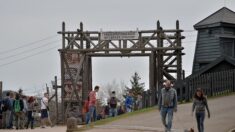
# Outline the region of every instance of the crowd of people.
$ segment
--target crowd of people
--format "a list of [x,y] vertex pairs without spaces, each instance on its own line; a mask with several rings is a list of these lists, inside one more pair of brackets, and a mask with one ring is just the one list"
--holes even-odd
[[5,98],[0,99],[0,129],[27,129],[29,128],[34,129],[35,127],[35,118],[39,118],[40,122],[42,128],[45,128],[45,123],[47,122],[52,126],[53,126],[49,117],[48,97],[48,93],[45,93],[43,98],[38,100],[38,99],[32,96],[29,97],[18,93],[8,92],[7,92]]
[[[96,94],[99,90],[99,86],[96,86],[94,90],[89,93],[88,100],[84,101],[83,110],[85,116],[84,117],[86,124],[89,124],[90,122],[105,118],[112,117],[114,117],[121,114],[131,112],[135,109],[141,109],[142,107],[142,97],[140,93],[136,96],[133,95],[132,91],[129,91],[128,95],[125,98],[124,104],[119,106],[117,105],[119,101],[116,96],[115,91],[112,91],[112,95],[111,93],[110,98],[109,100],[108,98],[107,105],[102,108],[101,112],[97,112],[97,103]],[[160,112],[162,123],[165,129],[165,132],[171,132],[172,128],[173,118],[174,112],[177,112],[177,99],[178,99],[176,90],[173,86],[172,82],[170,80],[166,80],[163,85],[164,87],[161,89],[159,98],[158,99],[158,107]],[[192,109],[192,116],[193,116],[195,112],[195,116],[197,123],[198,132],[204,132],[204,123],[206,112],[207,111],[208,118],[210,118],[210,112],[207,101],[207,97],[205,96],[203,91],[202,88],[197,88],[197,89],[194,95]]]
[[102,108],[99,108],[96,96],[96,94],[99,90],[99,86],[95,86],[94,90],[89,93],[87,100],[83,101],[83,113],[84,117],[83,118],[86,124],[88,124],[97,120],[113,117],[126,113],[134,111],[134,109],[142,109],[142,98],[141,94],[139,94],[135,97],[132,92],[131,89],[128,93],[125,98],[125,100],[126,101],[122,102],[116,97],[116,92],[114,91],[112,91],[110,97],[107,101],[107,105],[103,106],[100,107]]
[[[0,129],[28,129],[29,127],[34,130],[34,121],[37,117],[41,120],[40,124],[41,128],[45,128],[48,123],[52,128],[53,126],[49,114],[49,109],[48,100],[49,98],[48,93],[44,93],[44,97],[38,100],[38,99],[32,96],[28,97],[17,93],[8,92],[5,98],[0,99]],[[131,112],[135,109],[142,109],[142,97],[140,93],[136,96],[133,95],[132,91],[129,91],[125,98],[125,102],[121,102],[116,96],[116,92],[112,90],[110,97],[107,102],[107,105],[101,107],[101,110],[98,109],[98,104],[96,95],[100,88],[99,86],[95,86],[94,90],[89,93],[87,100],[83,101],[83,106],[82,110],[83,116],[83,120],[85,124],[89,124],[94,121],[107,118],[112,117],[126,113]],[[159,98],[158,99],[158,106],[161,116],[162,123],[165,128],[165,132],[170,132],[172,127],[173,115],[174,112],[177,112],[177,93],[172,84],[168,79],[164,84],[164,87],[161,89]],[[208,105],[206,96],[204,94],[202,89],[198,88],[196,91],[193,99],[192,114],[195,112],[198,130],[200,132],[204,132],[204,122],[206,109],[207,111],[208,118],[210,118],[210,113]],[[38,111],[40,111],[40,115],[37,115]]]

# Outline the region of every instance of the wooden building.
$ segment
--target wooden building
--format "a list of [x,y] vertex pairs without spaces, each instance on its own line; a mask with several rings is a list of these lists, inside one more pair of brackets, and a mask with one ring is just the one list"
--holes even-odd
[[225,7],[223,7],[211,15],[202,20],[196,24],[195,23],[194,27],[198,32],[195,52],[193,65],[192,74],[200,74],[214,72],[227,70],[231,69],[235,69],[235,12]]

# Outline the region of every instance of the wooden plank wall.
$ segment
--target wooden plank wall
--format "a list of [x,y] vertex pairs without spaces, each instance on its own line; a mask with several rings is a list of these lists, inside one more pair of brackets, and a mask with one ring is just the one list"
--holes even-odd
[[[185,101],[189,101],[192,99],[197,88],[201,88],[205,91],[204,92],[208,97],[221,95],[226,94],[233,92],[235,92],[235,70],[227,70],[229,71],[225,71],[212,73],[203,74],[203,75],[192,76],[186,79],[185,80],[185,89],[183,94],[181,95],[185,97],[180,97],[179,99],[184,99]],[[179,100],[181,101],[183,100]]]

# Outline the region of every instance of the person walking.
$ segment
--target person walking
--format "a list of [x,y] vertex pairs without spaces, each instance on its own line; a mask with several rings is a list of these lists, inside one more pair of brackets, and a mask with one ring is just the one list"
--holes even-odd
[[[165,132],[171,132],[173,116],[173,112],[176,112],[177,110],[177,93],[175,89],[173,88],[170,80],[167,80],[165,83],[165,87],[161,89],[161,92],[159,98],[158,106],[160,111],[161,117],[162,122],[165,128]],[[167,118],[167,123],[166,120],[166,116]]]
[[94,91],[91,91],[89,94],[89,100],[90,98],[89,103],[89,114],[90,118],[89,116],[89,122],[93,121],[91,120],[96,121],[96,105],[97,103],[96,94],[99,90],[99,86],[95,86]]
[[137,108],[138,110],[142,109],[143,105],[142,101],[143,103],[142,98],[143,98],[141,94],[139,93],[137,96],[136,105],[137,103]]
[[11,109],[10,94],[10,92],[8,92],[7,91],[6,96],[3,100],[2,103],[2,107],[1,105],[2,109],[2,118],[3,122],[2,120],[3,124],[1,125],[3,125],[3,129],[10,129],[11,125],[10,127],[10,121],[11,111],[12,107]]
[[24,106],[22,113],[22,115],[23,121],[21,122],[24,127],[26,127],[27,123],[27,119],[28,121],[27,116],[28,107],[27,102],[27,96],[23,95],[20,96],[23,102],[23,106]]
[[117,103],[118,101],[117,100],[115,91],[112,91],[111,96],[111,97],[108,102],[110,103],[108,103],[110,107],[109,111],[109,115],[110,117],[114,117],[117,116]]
[[208,105],[206,96],[204,94],[202,89],[201,88],[197,88],[197,89],[194,95],[192,110],[192,117],[195,110],[195,115],[197,122],[198,132],[204,132],[204,125],[205,113],[205,109],[206,109],[208,114],[208,118],[210,118],[210,113]]
[[31,129],[35,128],[33,126],[34,122],[33,111],[35,110],[34,106],[35,107],[34,97],[32,96],[30,97],[29,98],[27,102],[27,111],[28,109],[27,114],[27,118],[26,129],[28,129],[30,123]]
[[52,123],[49,117],[49,104],[48,99],[49,101],[49,97],[48,93],[44,93],[44,96],[41,100],[41,128],[45,128],[46,124],[46,122],[50,122],[48,123],[52,126],[50,127],[53,127]]
[[22,129],[24,128],[22,121],[23,123],[23,112],[24,106],[23,102],[20,98],[20,95],[18,94],[16,94],[16,97],[13,103],[13,109],[15,117],[15,124],[17,131],[19,128]]
[[128,112],[128,113],[133,111],[133,103],[134,103],[132,91],[129,91],[128,96],[127,94],[125,102],[126,112]]
[[15,99],[15,96],[13,92],[10,92],[10,105],[11,111],[9,123],[10,127],[8,128],[13,129],[13,118],[14,114],[13,107],[13,103]]

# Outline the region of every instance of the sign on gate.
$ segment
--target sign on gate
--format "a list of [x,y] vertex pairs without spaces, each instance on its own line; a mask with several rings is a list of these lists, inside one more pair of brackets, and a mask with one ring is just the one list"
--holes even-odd
[[111,32],[101,32],[101,40],[116,40],[131,39],[138,39],[139,36],[138,31],[117,31],[113,32],[109,31]]

